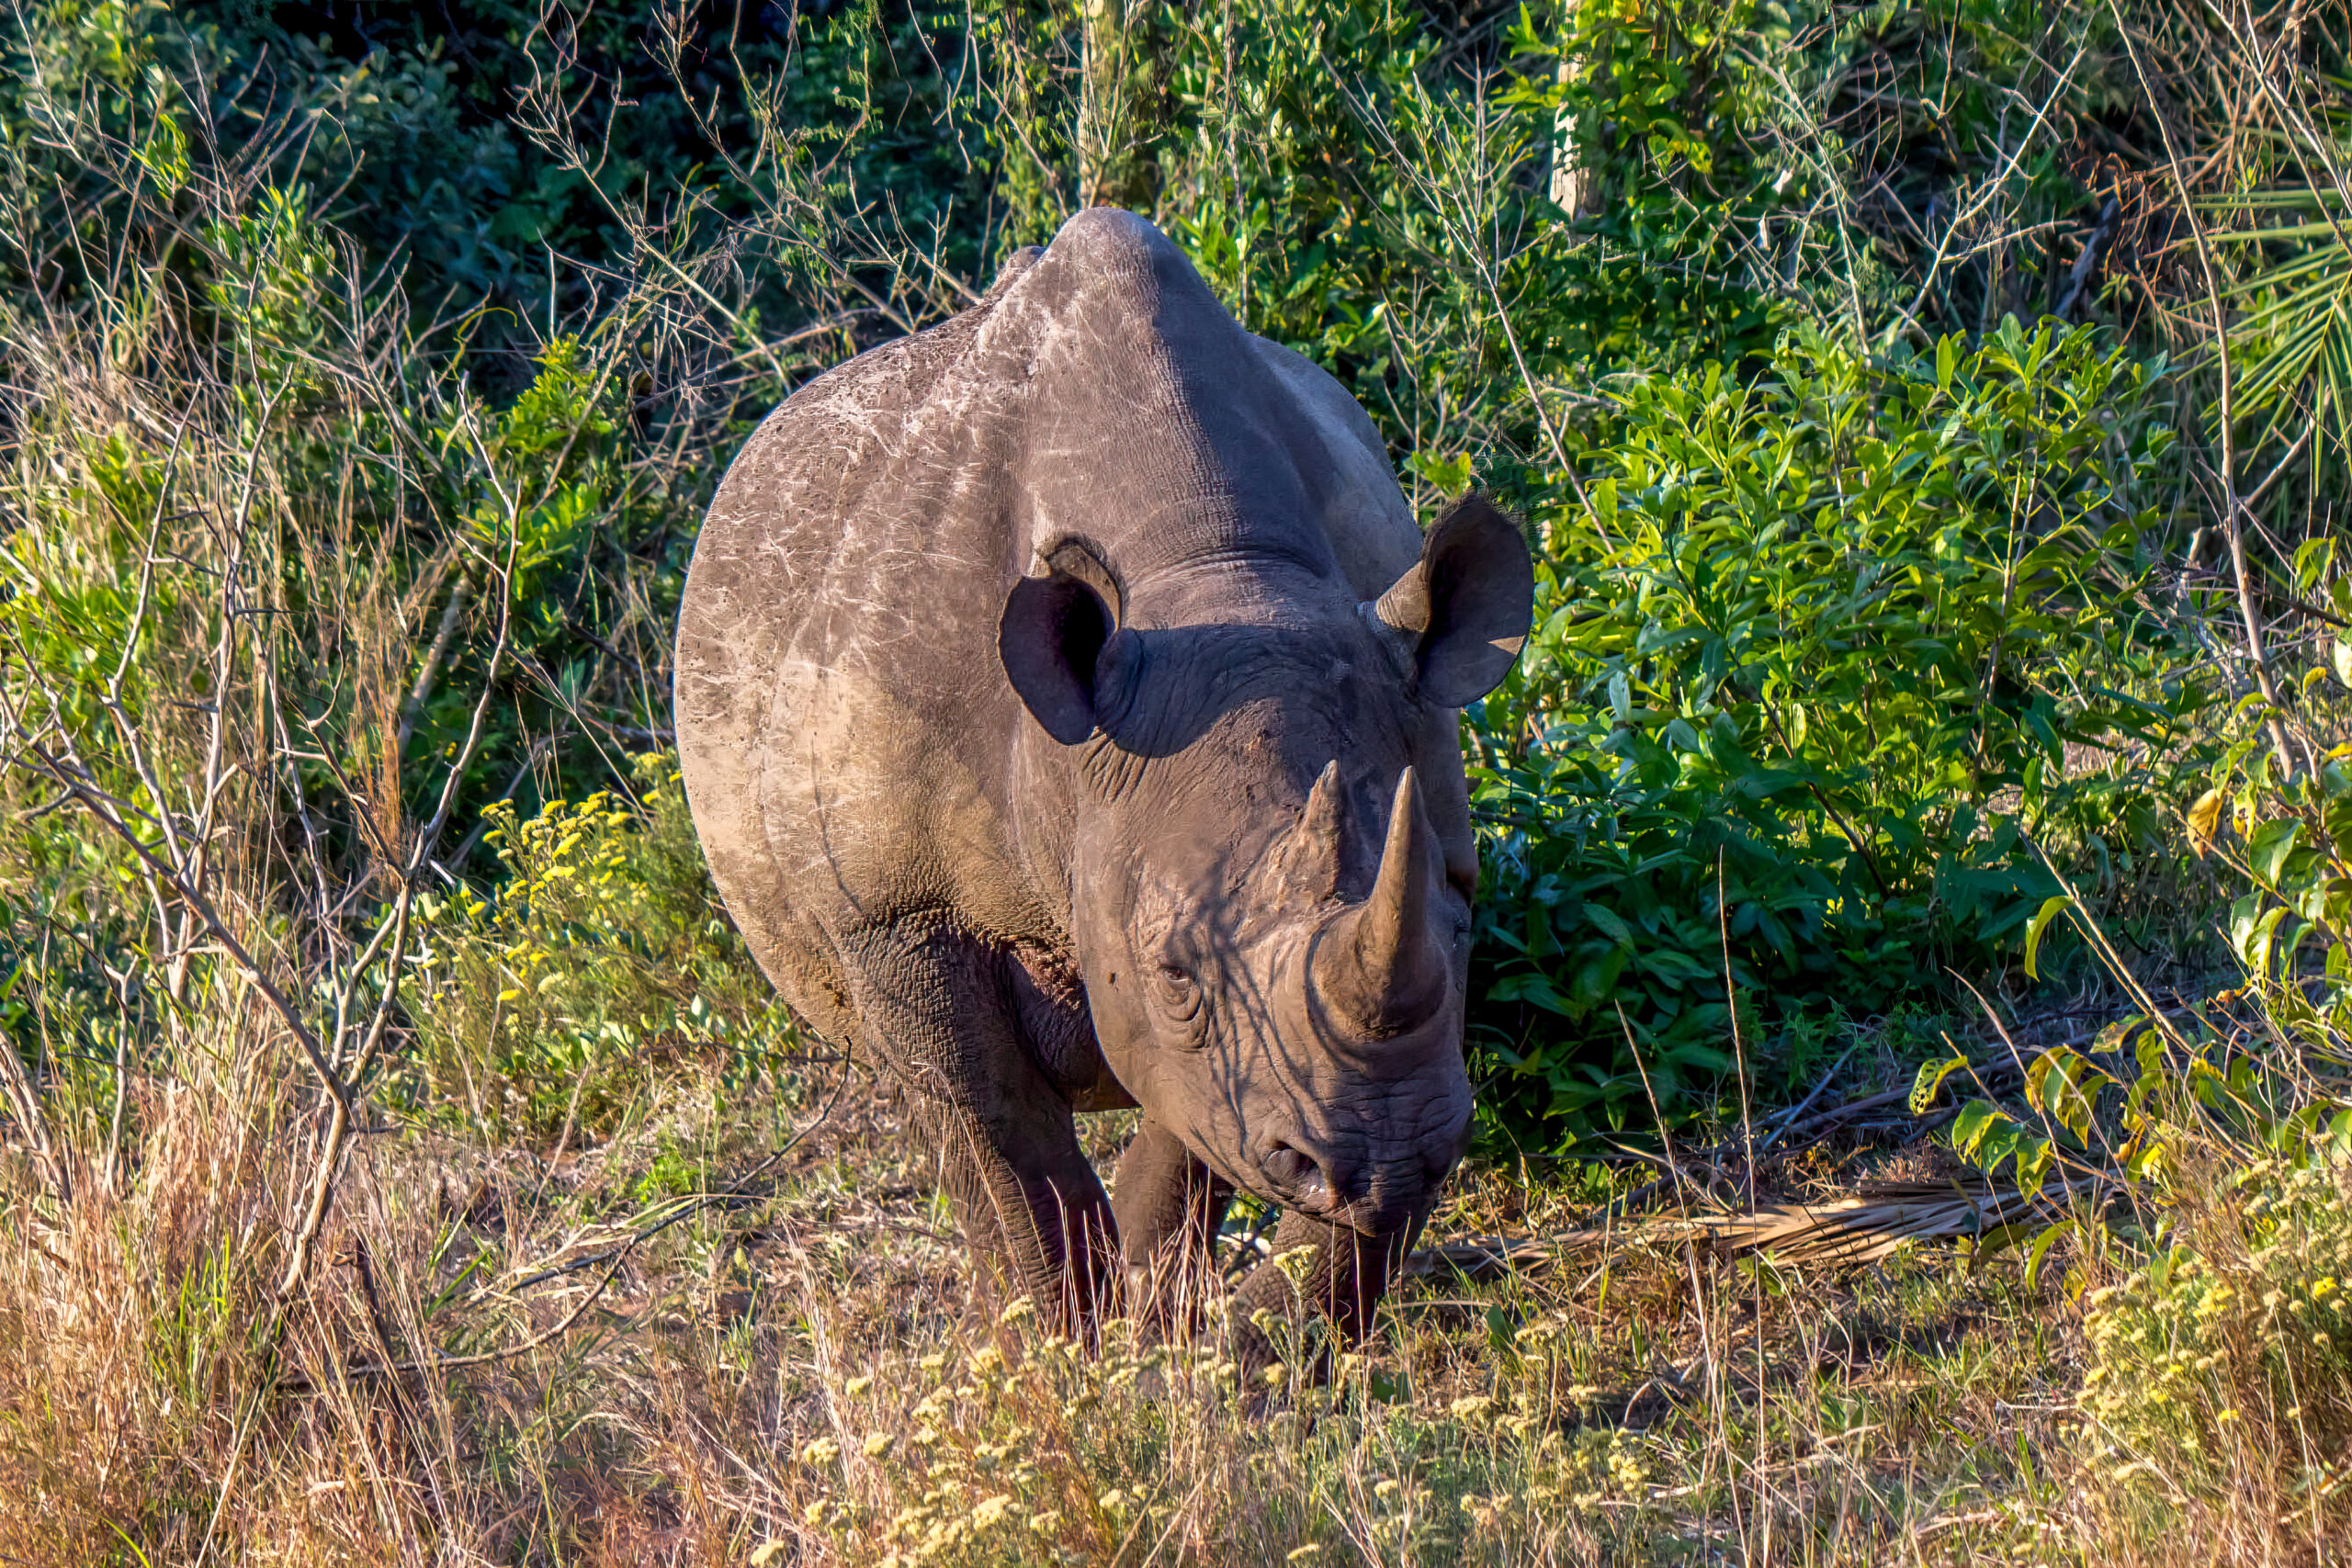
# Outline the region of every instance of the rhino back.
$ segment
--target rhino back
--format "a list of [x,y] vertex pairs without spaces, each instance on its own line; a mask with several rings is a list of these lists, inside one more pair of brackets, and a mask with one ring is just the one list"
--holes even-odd
[[821,1029],[845,1008],[842,944],[924,906],[954,908],[975,884],[1002,896],[1001,775],[1017,706],[994,667],[992,595],[1001,592],[1011,550],[1001,490],[1017,425],[1007,389],[959,373],[994,299],[929,332],[877,347],[820,378],[785,401],[748,440],[719,488],[697,541],[680,619],[675,694],[683,773],[714,879],[752,948],[786,998]]
[[1045,541],[1074,533],[1099,544],[1136,588],[1129,608],[1143,618],[1326,614],[1377,593],[1417,558],[1419,538],[1369,420],[1338,383],[1305,358],[1241,332],[1169,242],[1129,214],[1096,209],[1070,220],[1048,251],[1018,255],[978,305],[941,326],[870,351],[796,392],[752,434],[719,488],[696,546],[679,629],[675,700],[685,782],[717,886],[772,979],[812,1023],[847,1025],[842,974],[861,934],[930,909],[1013,945],[1066,948],[1069,778],[1059,752],[1025,716],[999,664],[994,637],[1006,594]]

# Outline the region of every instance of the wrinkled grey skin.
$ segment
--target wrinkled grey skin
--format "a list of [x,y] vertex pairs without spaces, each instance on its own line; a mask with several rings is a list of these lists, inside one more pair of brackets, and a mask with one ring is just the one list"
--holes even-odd
[[[693,559],[677,644],[677,719],[686,787],[715,879],[753,953],[797,1014],[898,1076],[974,1251],[1073,1326],[1140,1280],[1159,1303],[1208,1277],[1207,1244],[1235,1188],[1283,1205],[1276,1248],[1316,1247],[1298,1290],[1357,1334],[1464,1147],[1472,1106],[1462,1051],[1463,985],[1476,864],[1457,739],[1457,708],[1502,678],[1528,626],[1531,571],[1517,529],[1473,500],[1423,538],[1363,412],[1319,367],[1238,327],[1174,247],[1140,218],[1102,208],[1070,219],[1047,250],[1016,255],[982,302],[941,327],[866,353],[794,394],[750,440],[718,491]],[[1072,1111],[1138,1104],[1146,1115],[1108,1200],[1076,1140]],[[1244,1288],[1241,1317],[1293,1299],[1283,1272],[1262,1268]]]

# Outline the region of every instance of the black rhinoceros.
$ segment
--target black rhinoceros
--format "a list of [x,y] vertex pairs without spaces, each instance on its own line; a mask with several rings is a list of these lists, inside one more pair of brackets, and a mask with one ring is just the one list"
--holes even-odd
[[[973,1250],[1067,1325],[1083,1324],[1132,1281],[1210,1279],[1205,1252],[1236,1188],[1282,1205],[1274,1246],[1306,1263],[1245,1282],[1242,1318],[1303,1293],[1358,1334],[1464,1147],[1472,1110],[1463,1051],[1463,992],[1476,869],[1456,714],[1505,676],[1529,627],[1532,572],[1517,526],[1476,498],[1419,530],[1370,420],[1335,380],[1304,356],[1242,331],[1176,248],[1140,217],[1099,208],[1069,219],[1047,248],[1017,254],[982,300],[944,325],[869,351],[795,392],[749,440],[715,496],[690,569],[677,646],[676,715],[686,790],[718,887],[766,974],[812,1029],[854,1045],[899,1079]],[[1144,1118],[1108,1199],[1078,1143],[1072,1112],[1139,1105]]]

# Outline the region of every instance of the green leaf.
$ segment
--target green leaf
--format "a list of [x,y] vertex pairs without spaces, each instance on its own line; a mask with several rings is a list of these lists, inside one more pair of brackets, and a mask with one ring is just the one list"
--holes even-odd
[[2020,1224],[2007,1224],[1990,1227],[1974,1238],[1974,1243],[1968,1255],[1970,1273],[1976,1272],[1996,1257],[2016,1246],[2028,1233],[2029,1227]]
[[2003,1164],[2016,1155],[2029,1140],[2022,1127],[2012,1120],[2003,1116],[1984,1128],[1971,1157],[1979,1169],[1989,1177],[1996,1175]]
[[2327,1150],[2330,1158],[2340,1161],[2352,1157],[2352,1110],[2339,1111],[2330,1122],[2329,1129],[2323,1145]]
[[2115,1080],[2079,1053],[2063,1046],[2041,1053],[2027,1069],[2027,1092],[2031,1100],[2086,1145],[2089,1143],[2098,1090]]
[[2290,912],[2284,905],[2273,907],[2256,916],[2239,929],[2233,920],[2233,948],[2250,976],[2264,976],[2270,973],[2271,952],[2278,926]]
[[1633,945],[1633,931],[1629,924],[1616,912],[1599,904],[1588,903],[1583,906],[1582,912],[1585,919],[1616,943],[1629,948]]
[[2243,957],[2266,902],[2260,893],[2245,893],[2233,902],[2227,931],[2231,948]]
[[1952,1126],[1952,1139],[1955,1149],[1964,1157],[1973,1159],[1980,1145],[1996,1125],[2008,1123],[2008,1119],[1993,1102],[1980,1100],[1972,1101],[1961,1111]]
[[2030,1193],[2040,1191],[2055,1153],[2055,1146],[2050,1140],[2030,1136],[2019,1137],[2016,1156],[2015,1170],[2019,1190]]
[[2264,823],[2256,831],[2248,848],[2249,862],[2257,878],[2267,886],[2276,887],[2281,872],[2300,838],[2302,823],[2297,818],[2283,818]]
[[1556,988],[1548,977],[1538,972],[1513,976],[1498,982],[1489,988],[1487,996],[1497,1001],[1522,1001],[1564,1017],[1575,1017],[1577,1010]]
[[2324,580],[2333,562],[2335,545],[2333,537],[2324,535],[2307,540],[2294,551],[2292,569],[2296,592],[2310,593]]
[[2048,1256],[2056,1242],[2074,1232],[2076,1222],[2070,1217],[2060,1221],[2044,1229],[2035,1239],[2029,1248],[2024,1273],[2024,1282],[2028,1289],[2036,1288]]
[[1658,948],[1639,955],[1636,960],[1638,968],[1677,985],[1717,977],[1717,971],[1710,964],[1702,962],[1682,952],[1669,948]]
[[1489,1304],[1485,1314],[1489,1347],[1510,1366],[1516,1367],[1521,1359],[1516,1348],[1516,1325],[1499,1304]]

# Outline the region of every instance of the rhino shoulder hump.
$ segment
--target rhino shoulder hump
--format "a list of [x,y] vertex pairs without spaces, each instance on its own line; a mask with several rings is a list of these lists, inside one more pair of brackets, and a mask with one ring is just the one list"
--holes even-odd
[[1299,404],[1320,444],[1332,478],[1322,497],[1320,522],[1354,593],[1374,600],[1418,560],[1421,536],[1397,482],[1385,445],[1364,409],[1335,377],[1296,350],[1254,335],[1250,339],[1261,365],[1274,376]]

